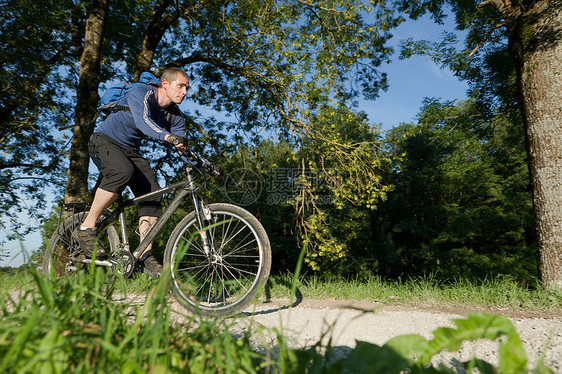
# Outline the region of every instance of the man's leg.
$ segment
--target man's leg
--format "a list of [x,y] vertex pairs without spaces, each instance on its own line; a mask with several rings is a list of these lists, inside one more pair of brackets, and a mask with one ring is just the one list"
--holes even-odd
[[[158,218],[159,217],[147,216],[143,216],[139,218],[139,229],[140,241],[142,242],[147,233],[148,233],[157,220]],[[147,247],[145,251],[142,254],[140,258],[143,259],[147,256],[151,254],[152,246],[152,241]]]
[[117,193],[108,191],[98,188],[95,193],[94,199],[91,205],[90,210],[86,218],[82,224],[80,229],[95,228],[96,223],[100,215],[111,205],[118,195]]
[[[95,194],[94,200],[88,213],[86,218],[80,227],[76,228],[73,232],[73,236],[78,242],[86,255],[91,255],[95,246],[97,238],[96,223],[98,218],[109,206],[113,202],[117,196],[117,193],[108,191],[98,188]],[[104,249],[100,247],[97,247],[97,258],[102,257],[105,253]]]
[[[123,190],[131,178],[134,172],[134,166],[126,155],[127,149],[116,144],[108,137],[100,133],[94,133],[90,139],[88,146],[88,150],[93,161],[100,171],[102,177],[100,184],[95,193],[94,199],[84,222],[79,227],[74,230],[72,236],[80,245],[81,250],[87,255],[91,254],[95,246],[97,240],[96,223],[100,216],[118,196],[118,192]],[[102,248],[98,248],[98,257],[102,256],[104,252]]]
[[[162,266],[154,257],[151,252],[152,250],[152,242],[151,242],[141,256],[143,267],[144,268],[143,272],[148,275],[155,279],[159,278],[162,271]],[[140,240],[142,241],[153,225],[157,221],[158,217],[152,216],[141,216],[139,219],[139,226]]]
[[[129,185],[135,196],[140,196],[150,192],[157,191],[159,187],[156,175],[150,166],[149,161],[143,158],[140,156],[130,158],[136,168],[135,173]],[[160,199],[162,197],[158,196],[148,200],[146,200],[139,204],[139,231],[141,242],[146,235],[162,213],[162,209]],[[162,270],[162,265],[156,260],[152,254],[152,243],[150,243],[140,258],[144,269],[143,272],[154,278],[158,278]]]

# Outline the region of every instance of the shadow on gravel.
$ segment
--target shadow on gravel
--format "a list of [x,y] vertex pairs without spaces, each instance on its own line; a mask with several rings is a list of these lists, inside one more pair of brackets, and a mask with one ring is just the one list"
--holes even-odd
[[[294,285],[290,282],[286,281],[281,281],[271,280],[266,283],[264,288],[265,296],[265,301],[259,305],[267,308],[268,304],[270,304],[271,308],[264,310],[257,311],[251,312],[242,312],[237,314],[233,316],[238,318],[243,317],[247,317],[255,315],[265,315],[289,309],[298,306],[303,300],[302,292],[297,287],[296,289],[294,301],[287,301],[288,305],[280,305],[277,301],[273,303],[271,296],[271,290],[272,286],[281,285],[279,286],[287,287],[290,291]],[[274,284],[270,283],[273,282]]]
[[[271,301],[271,288],[277,285],[285,287],[291,291],[293,287],[293,283],[284,280],[280,280],[270,279],[266,284],[264,290],[266,298],[266,303]],[[303,298],[301,291],[296,286],[294,298],[296,299],[295,303],[287,307],[292,307],[298,305]]]
[[278,301],[274,302],[267,300],[259,304],[261,308],[267,308],[268,306],[272,306],[266,310],[262,310],[249,312],[242,312],[232,316],[236,318],[241,318],[259,315],[265,315],[275,313],[295,307],[301,303],[303,299],[297,299],[293,302],[287,301],[288,305],[279,305]]

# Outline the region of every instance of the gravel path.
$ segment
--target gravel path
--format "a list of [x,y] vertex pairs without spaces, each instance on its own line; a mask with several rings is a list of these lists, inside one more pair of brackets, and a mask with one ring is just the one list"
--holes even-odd
[[[288,301],[279,300],[268,303],[260,303],[249,307],[236,319],[238,328],[242,329],[251,324],[258,324],[265,327],[281,329],[292,347],[304,347],[314,345],[323,337],[326,342],[329,336],[332,340],[332,346],[341,348],[343,353],[353,348],[358,340],[381,345],[393,337],[405,334],[419,334],[428,339],[432,339],[432,331],[439,327],[454,327],[450,319],[466,317],[466,312],[479,312],[475,310],[445,310],[434,308],[395,307],[363,302],[349,302],[334,300],[314,300],[304,301],[289,309]],[[501,314],[510,318],[520,335],[528,356],[530,369],[543,355],[545,364],[552,369],[554,373],[562,373],[562,313],[510,313],[504,310]],[[441,360],[448,362],[453,358],[467,360],[475,356],[497,365],[498,342],[482,340],[474,343],[466,342],[459,353],[451,354],[446,352],[435,358],[435,363]],[[275,344],[273,337],[270,344]]]

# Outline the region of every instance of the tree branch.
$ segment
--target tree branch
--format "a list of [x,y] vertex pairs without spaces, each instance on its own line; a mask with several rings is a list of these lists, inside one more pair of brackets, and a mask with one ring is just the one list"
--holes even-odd
[[[161,73],[165,68],[172,67],[182,67],[182,66],[198,62],[206,62],[224,71],[225,72],[237,74],[249,78],[254,78],[259,86],[267,90],[274,96],[276,95],[271,88],[273,87],[279,90],[279,94],[287,99],[288,98],[286,86],[279,82],[255,71],[250,68],[237,66],[226,63],[216,58],[207,56],[197,53],[190,56],[176,60],[166,65],[157,71],[157,73]],[[290,101],[287,102],[290,106]]]
[[196,122],[190,117],[182,113],[184,120],[197,129],[197,131],[201,133],[205,139],[207,139],[217,154],[218,155],[222,157],[223,153],[219,149],[217,140],[210,136],[204,129],[201,125]]
[[40,163],[6,163],[0,165],[0,169],[4,169],[17,168],[24,167],[37,168],[43,170],[49,170],[51,165],[44,165]]
[[505,25],[503,24],[505,23],[501,23],[492,26],[486,35],[473,50],[469,55],[469,57],[472,57],[477,51],[486,41],[491,35],[495,30]]
[[307,2],[303,0],[295,0],[299,3],[312,8],[315,8],[330,12],[336,12],[340,13],[342,12],[334,8],[326,8],[319,5]]
[[[285,85],[275,80],[255,71],[250,68],[237,66],[228,64],[216,58],[203,55],[198,53],[195,53],[190,56],[176,60],[167,64],[158,70],[156,74],[161,74],[162,71],[169,67],[179,67],[198,62],[205,62],[215,66],[225,72],[237,74],[249,78],[256,79],[256,84],[268,92],[274,97],[280,95],[285,101],[290,109],[291,101]],[[302,127],[306,126],[306,123],[291,116],[283,107],[279,99],[275,106],[283,119],[294,125]],[[295,130],[292,126],[291,130]],[[274,89],[277,89],[277,94]]]
[[143,71],[148,71],[152,63],[155,51],[165,33],[173,23],[177,21],[180,15],[177,11],[172,14],[165,15],[166,10],[170,7],[175,7],[173,0],[162,0],[153,13],[150,22],[144,35],[141,49],[137,64],[134,81],[137,81]]

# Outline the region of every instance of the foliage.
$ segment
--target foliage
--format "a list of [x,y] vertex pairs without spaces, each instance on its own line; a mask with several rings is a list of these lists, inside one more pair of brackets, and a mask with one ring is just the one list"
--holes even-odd
[[[558,245],[560,233],[552,229],[560,214],[560,182],[542,173],[542,170],[559,170],[561,166],[556,155],[559,151],[554,144],[560,144],[560,134],[557,127],[561,120],[559,98],[549,93],[560,91],[560,80],[550,78],[561,63],[560,41],[562,36],[562,24],[557,16],[562,6],[559,1],[539,0],[515,1],[483,1],[478,3],[462,0],[428,0],[422,2],[421,13],[428,11],[433,15],[440,12],[427,5],[441,6],[449,3],[456,18],[457,27],[468,31],[464,51],[457,51],[454,38],[448,37],[444,43],[408,42],[404,51],[406,55],[416,53],[430,55],[432,59],[452,68],[461,77],[468,80],[472,88],[472,95],[477,98],[483,115],[490,117],[496,114],[498,110],[514,121],[524,123],[530,156],[528,160],[534,196],[542,281],[547,289],[561,288],[562,276],[559,271],[562,248]],[[537,84],[538,79],[543,79],[543,83]]]
[[[469,96],[476,98],[481,112],[483,116],[493,116],[495,111],[500,111],[521,121],[520,105],[522,105],[521,96],[516,80],[515,62],[509,48],[507,41],[510,32],[503,21],[500,12],[492,7],[477,7],[473,2],[454,0],[427,0],[424,5],[433,4],[429,6],[419,6],[418,16],[427,12],[438,19],[439,15],[443,16],[443,9],[450,9],[451,15],[455,17],[457,29],[464,31],[466,36],[464,42],[460,42],[454,33],[444,33],[441,41],[433,42],[408,38],[400,43],[400,59],[407,58],[413,55],[422,55],[445,67],[451,69],[458,78],[468,83],[470,87]],[[518,5],[525,6],[522,2]]]
[[366,245],[367,236],[362,234],[369,230],[368,212],[376,208],[379,201],[385,198],[388,189],[381,179],[382,166],[387,160],[380,150],[378,128],[370,125],[364,113],[355,113],[344,107],[323,107],[319,114],[310,120],[310,132],[302,140],[302,145],[295,155],[299,169],[298,187],[295,191],[295,208],[300,212],[298,224],[300,239],[308,241],[306,263],[314,271],[320,271],[327,276],[346,273],[357,266],[357,258],[363,257],[359,250]]
[[396,274],[406,271],[410,274],[439,272],[446,277],[453,277],[458,274],[482,278],[491,273],[510,274],[521,281],[530,281],[537,276],[536,251],[534,241],[533,213],[522,125],[511,122],[500,113],[489,121],[482,118],[477,106],[470,101],[457,105],[428,100],[419,116],[420,123],[416,125],[404,124],[390,131],[387,136],[388,148],[397,157],[385,183],[393,185],[393,190],[376,214],[379,230],[376,236],[382,241],[376,246],[382,271]]
[[[503,317],[481,313],[479,314],[468,314],[468,319],[457,319],[451,320],[457,328],[439,328],[433,332],[433,339],[427,340],[422,336],[414,334],[395,337],[380,347],[371,343],[359,342],[348,358],[336,363],[335,368],[357,372],[386,372],[443,373],[468,372],[493,373],[518,373],[527,372],[527,357],[520,338],[511,322]],[[476,358],[456,363],[456,370],[441,363],[436,367],[432,366],[432,358],[443,351],[454,352],[459,351],[463,342],[483,339],[496,340],[501,337],[505,337],[499,344],[499,363],[497,368],[484,360]],[[536,372],[551,373],[550,369],[538,365]]]
[[[479,371],[486,373],[514,373],[527,371],[527,357],[520,338],[511,322],[503,317],[486,314],[470,314],[467,319],[454,320],[455,328],[440,328],[434,331],[432,340],[428,340],[418,335],[407,335],[395,337],[382,346],[359,341],[346,357],[336,356],[334,347],[319,342],[309,349],[290,349],[281,333],[275,331],[278,345],[275,350],[267,346],[256,352],[252,335],[259,328],[255,325],[241,335],[234,336],[230,331],[231,325],[224,320],[208,320],[186,315],[184,325],[172,322],[170,306],[166,305],[166,280],[160,280],[148,294],[145,304],[137,307],[111,301],[115,291],[124,291],[122,279],[107,285],[104,272],[94,271],[88,277],[82,272],[72,279],[51,281],[32,271],[33,282],[28,282],[21,295],[3,297],[9,303],[3,303],[0,309],[2,317],[0,324],[0,368],[6,373],[48,372],[53,373],[119,372],[125,373],[166,372],[222,373],[229,372],[254,373],[272,372],[285,373],[309,373],[420,372],[446,373]],[[434,367],[431,359],[444,350],[455,353],[463,341],[475,341],[479,339],[499,340],[499,367],[476,357],[466,362],[454,362],[452,366],[442,363]],[[533,370],[537,373],[552,373],[540,363]]]
[[222,165],[225,171],[224,184],[210,194],[211,201],[229,201],[235,204],[242,204],[259,218],[269,235],[275,259],[273,271],[283,271],[294,266],[302,243],[308,239],[306,259],[307,270],[322,272],[326,277],[345,274],[356,267],[362,260],[364,250],[368,245],[369,216],[367,212],[376,207],[380,199],[384,198],[387,189],[381,181],[381,165],[388,161],[380,151],[378,129],[368,123],[364,113],[355,113],[347,107],[334,107],[324,106],[317,116],[311,117],[310,124],[298,144],[294,145],[282,140],[278,142],[264,141],[253,146],[243,147],[228,157]]
[[45,187],[61,181],[64,175],[63,147],[69,137],[57,135],[52,129],[53,123],[64,125],[67,121],[71,111],[65,98],[65,83],[58,68],[65,60],[65,56],[72,43],[69,32],[65,25],[65,19],[69,16],[58,1],[42,0],[30,4],[17,0],[1,0],[0,5],[0,54],[2,58],[0,65],[0,79],[2,86],[0,93],[0,184],[0,229],[7,234],[7,239],[13,239],[18,235],[24,235],[33,228],[23,225],[19,217],[23,211],[28,218],[37,218],[45,207]]

